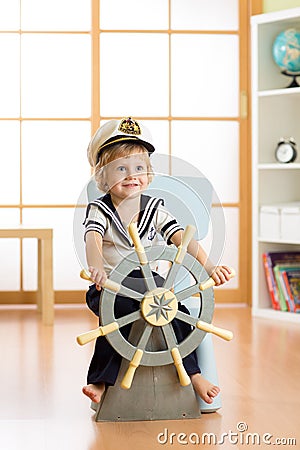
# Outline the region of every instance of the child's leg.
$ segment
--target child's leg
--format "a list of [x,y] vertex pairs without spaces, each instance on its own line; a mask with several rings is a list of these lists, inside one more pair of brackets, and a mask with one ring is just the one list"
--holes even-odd
[[102,396],[105,390],[105,385],[104,383],[101,383],[97,384],[87,384],[89,385],[83,387],[82,391],[86,396],[90,398],[90,400],[94,402],[95,403],[100,403],[101,399]]
[[105,336],[97,337],[94,352],[89,368],[87,378],[87,384],[92,384],[96,385],[102,383],[109,385],[114,385],[117,377],[121,362],[121,356],[113,349],[108,341]]
[[195,373],[197,374],[191,374],[190,376],[193,387],[196,392],[202,400],[209,404],[213,402],[213,398],[217,396],[220,391],[220,388],[204,378],[200,373]]
[[[122,358],[111,346],[106,337],[102,336],[97,338],[93,356],[89,367],[87,379],[87,385],[83,387],[82,391],[86,395],[95,403],[99,403],[100,401],[106,385],[111,386],[115,384],[119,371],[122,359]],[[127,298],[118,295],[115,300],[115,308],[114,312],[116,319],[139,309],[139,303]],[[132,326],[130,323],[129,325],[121,328],[120,331],[127,340]]]
[[[209,381],[202,377],[197,358],[196,351],[194,351],[183,359],[183,364],[187,372],[191,379],[192,384],[196,392],[202,400],[209,404],[213,402],[213,398],[217,396],[220,391],[220,388]],[[172,323],[178,342],[180,342],[188,336],[191,331],[190,325],[176,319],[174,319]],[[179,304],[179,310],[188,314],[190,313],[187,308],[183,305]]]

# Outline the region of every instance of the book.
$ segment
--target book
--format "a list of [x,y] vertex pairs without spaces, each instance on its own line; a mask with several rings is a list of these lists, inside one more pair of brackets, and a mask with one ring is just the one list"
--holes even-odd
[[281,276],[281,266],[277,265],[275,265],[273,269],[278,288],[279,294],[279,299],[280,309],[283,311],[288,311],[288,304],[286,291],[284,285],[284,283]]
[[300,270],[293,269],[286,272],[286,277],[287,277],[290,290],[294,303],[294,312],[299,313],[300,313]]
[[263,261],[266,280],[267,285],[272,305],[273,309],[278,310],[280,310],[279,297],[279,293],[277,285],[274,276],[271,264],[269,257],[267,253],[263,253],[262,258],[263,256]]
[[267,252],[272,268],[276,265],[290,264],[294,264],[299,263],[300,265],[300,251],[293,251],[291,252]]
[[[263,260],[266,279],[271,301],[273,309],[280,309],[283,311],[295,311],[295,307],[293,307],[294,295],[290,296],[282,273],[288,267],[288,272],[291,270],[295,270],[300,267],[300,251],[288,251],[284,252],[267,252],[263,254]],[[276,266],[280,266],[280,269],[273,270]],[[293,285],[295,289],[297,285],[295,281]],[[298,308],[300,310],[300,303]]]
[[[300,266],[297,262],[293,265],[276,265],[274,268],[274,272],[278,286],[280,295],[280,303],[283,307],[280,309],[287,310],[291,312],[295,312],[295,305],[293,296],[291,292],[290,286],[287,274],[294,271],[300,271]],[[287,309],[284,308],[284,304],[286,304]]]
[[287,277],[287,273],[284,269],[281,273],[282,278],[283,282],[286,292],[287,298],[287,302],[288,310],[291,312],[295,312],[295,305],[292,293],[290,287],[289,282]]

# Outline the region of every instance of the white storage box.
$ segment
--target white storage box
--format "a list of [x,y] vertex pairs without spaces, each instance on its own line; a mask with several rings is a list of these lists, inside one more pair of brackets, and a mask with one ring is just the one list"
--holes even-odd
[[260,237],[264,239],[272,239],[276,240],[280,239],[280,207],[275,205],[266,206],[260,206]]
[[282,206],[281,211],[281,237],[283,240],[300,241],[300,203],[293,203]]

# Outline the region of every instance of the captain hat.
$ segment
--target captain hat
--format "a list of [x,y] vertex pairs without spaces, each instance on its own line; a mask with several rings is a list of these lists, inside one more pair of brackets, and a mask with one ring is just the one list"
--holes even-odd
[[92,167],[97,165],[101,152],[106,149],[117,143],[135,142],[144,146],[148,151],[150,156],[155,150],[155,149],[152,143],[152,138],[148,129],[143,125],[130,117],[119,120],[114,119],[107,122],[98,129],[92,138],[87,149],[88,159]]

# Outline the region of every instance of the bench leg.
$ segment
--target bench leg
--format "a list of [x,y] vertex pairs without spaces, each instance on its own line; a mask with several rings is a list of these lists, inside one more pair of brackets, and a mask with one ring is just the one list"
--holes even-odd
[[38,309],[42,314],[42,321],[44,325],[53,325],[54,315],[54,302],[53,279],[53,260],[52,239],[38,239],[38,287],[39,293],[38,298]]

